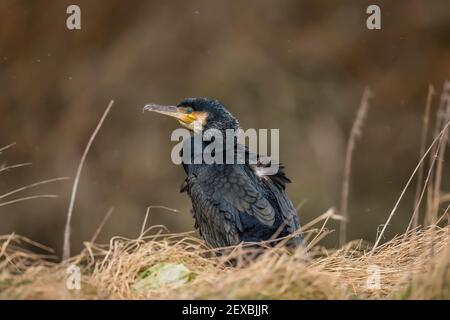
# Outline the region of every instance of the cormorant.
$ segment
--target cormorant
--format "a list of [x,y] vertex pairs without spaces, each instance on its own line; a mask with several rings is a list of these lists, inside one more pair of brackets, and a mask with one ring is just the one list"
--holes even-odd
[[[205,164],[196,164],[182,163],[187,176],[181,187],[181,192],[187,192],[192,202],[192,213],[195,220],[195,227],[199,229],[200,234],[209,245],[216,248],[236,245],[242,242],[259,242],[287,236],[295,232],[294,236],[288,241],[288,246],[295,246],[302,243],[299,220],[296,210],[285,192],[285,184],[291,181],[284,174],[284,167],[280,164],[277,172],[270,175],[264,175],[264,169],[268,163],[259,161],[255,165],[248,161],[249,150],[245,147],[246,152],[245,164]],[[239,129],[239,122],[220,101],[204,98],[187,98],[175,106],[167,106],[150,104],[144,107],[144,111],[152,111],[176,118],[182,125],[192,131],[191,140],[197,134],[209,129],[216,129],[225,134],[225,129]],[[243,146],[234,141],[235,147]]]

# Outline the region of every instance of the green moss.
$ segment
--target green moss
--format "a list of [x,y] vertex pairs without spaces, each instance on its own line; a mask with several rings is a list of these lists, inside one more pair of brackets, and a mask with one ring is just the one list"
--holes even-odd
[[192,280],[192,273],[184,264],[162,263],[158,263],[146,269],[139,274],[139,278],[133,286],[133,289],[140,292],[165,286],[169,285],[170,286],[177,287],[182,285]]

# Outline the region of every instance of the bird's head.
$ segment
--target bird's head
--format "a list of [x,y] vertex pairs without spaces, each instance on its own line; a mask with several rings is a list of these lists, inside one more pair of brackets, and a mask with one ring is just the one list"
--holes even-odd
[[221,131],[228,129],[238,129],[239,125],[237,119],[233,117],[223,104],[217,100],[205,98],[189,98],[182,101],[177,105],[165,105],[149,104],[144,107],[144,111],[150,111],[163,114],[177,119],[181,125],[194,132],[200,132],[209,129],[217,129]]

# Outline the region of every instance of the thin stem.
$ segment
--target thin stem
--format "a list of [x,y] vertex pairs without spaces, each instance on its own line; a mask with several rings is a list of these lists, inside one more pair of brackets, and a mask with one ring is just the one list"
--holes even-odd
[[105,119],[113,105],[114,101],[112,99],[109,104],[91,136],[87,144],[78,166],[77,172],[74,181],[72,189],[70,201],[68,210],[67,217],[64,234],[63,249],[63,260],[67,260],[70,256],[70,228],[74,205],[78,187],[79,181],[83,167],[85,161],[90,148]]

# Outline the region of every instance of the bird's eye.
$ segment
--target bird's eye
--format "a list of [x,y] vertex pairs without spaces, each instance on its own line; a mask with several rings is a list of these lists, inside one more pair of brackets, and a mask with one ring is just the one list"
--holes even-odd
[[193,112],[193,108],[192,107],[188,107],[186,110],[187,114],[191,114]]

